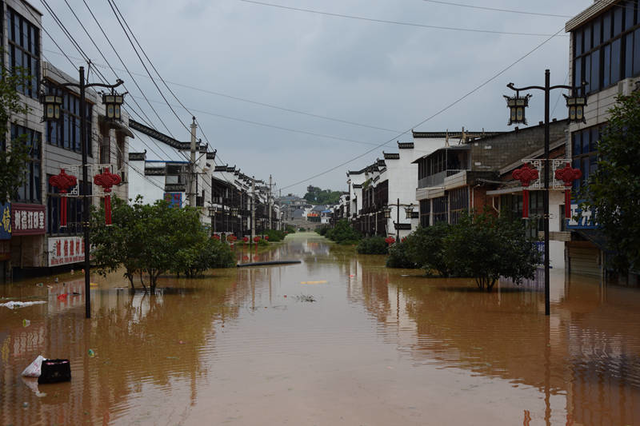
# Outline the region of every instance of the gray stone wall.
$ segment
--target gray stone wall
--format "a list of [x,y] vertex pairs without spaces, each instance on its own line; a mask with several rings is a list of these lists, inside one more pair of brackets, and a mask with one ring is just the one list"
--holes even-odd
[[[482,139],[471,143],[471,171],[483,171],[498,170],[523,158],[533,152],[544,148],[544,125],[538,125],[503,134]],[[566,120],[550,122],[550,144],[567,138],[568,125]]]

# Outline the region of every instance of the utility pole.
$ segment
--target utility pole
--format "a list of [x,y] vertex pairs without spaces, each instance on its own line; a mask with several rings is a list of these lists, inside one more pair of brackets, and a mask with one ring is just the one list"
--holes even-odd
[[268,201],[268,207],[269,211],[268,214],[268,218],[269,222],[268,229],[272,229],[272,209],[271,202],[272,182],[272,177],[270,174],[269,178],[269,182]]
[[188,174],[188,202],[191,207],[196,207],[196,188],[195,190],[197,176],[196,173],[196,130],[197,126],[195,117],[192,117],[191,132],[190,158]]
[[252,187],[251,208],[251,241],[252,243],[255,237],[255,177],[252,177]]

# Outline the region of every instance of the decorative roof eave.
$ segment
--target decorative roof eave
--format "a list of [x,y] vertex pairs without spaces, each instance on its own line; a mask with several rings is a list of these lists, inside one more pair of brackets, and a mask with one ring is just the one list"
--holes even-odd
[[181,149],[182,142],[168,136],[132,119],[129,119],[129,127],[154,138],[169,145],[170,146],[177,149]]
[[361,184],[353,184],[353,188],[356,189],[360,189],[364,186]]
[[398,148],[399,149],[414,149],[414,143],[412,142],[397,142]]
[[603,12],[607,9],[613,6],[618,0],[599,0],[583,11],[568,21],[565,25],[565,32],[570,32],[582,25]]
[[400,158],[400,154],[398,153],[389,153],[383,152],[384,158],[386,160],[399,160]]

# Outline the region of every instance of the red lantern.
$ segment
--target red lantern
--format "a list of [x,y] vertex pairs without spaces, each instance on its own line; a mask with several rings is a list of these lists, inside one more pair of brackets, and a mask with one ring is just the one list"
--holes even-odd
[[104,203],[105,207],[105,221],[106,225],[112,225],[111,216],[111,207],[110,192],[112,191],[111,186],[117,185],[121,183],[121,176],[111,173],[108,168],[105,168],[103,173],[94,176],[94,183],[100,186],[102,186],[105,193],[105,199]]
[[385,237],[385,242],[389,245],[393,245],[391,244],[395,243],[395,238],[390,236],[386,238]]
[[265,234],[264,239],[268,241],[269,238],[267,234],[266,236]]
[[257,237],[253,237],[255,238],[253,239],[255,243],[258,243],[260,239],[260,238],[259,236],[255,236]]
[[[65,169],[61,169],[60,174],[51,177],[49,182],[53,187],[57,188],[63,194],[67,193],[69,189],[77,184],[77,179],[75,176],[66,174]],[[60,225],[62,227],[67,227],[67,197],[63,196],[61,202]]]
[[569,163],[566,163],[565,167],[561,169],[557,169],[555,172],[555,179],[564,181],[565,191],[565,217],[570,219],[571,215],[571,187],[574,181],[580,179],[582,175],[581,170],[572,168]]
[[527,162],[520,168],[515,170],[512,174],[513,178],[520,181],[523,188],[523,207],[522,218],[529,218],[529,192],[527,189],[531,182],[531,181],[539,179],[539,173],[537,169],[532,169]]
[[215,234],[211,237],[213,238],[219,241],[220,241],[221,237],[219,236],[221,235]]

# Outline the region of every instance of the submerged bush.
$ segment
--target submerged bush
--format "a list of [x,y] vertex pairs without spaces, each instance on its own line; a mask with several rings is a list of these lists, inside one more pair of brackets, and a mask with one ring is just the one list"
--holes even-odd
[[384,238],[380,236],[375,236],[373,237],[361,239],[357,247],[357,252],[360,254],[388,254],[388,247],[386,242]]
[[402,242],[398,244],[393,244],[389,249],[389,255],[386,262],[386,267],[392,268],[411,269],[417,269],[421,267],[409,258],[407,247],[408,249],[407,242]]

